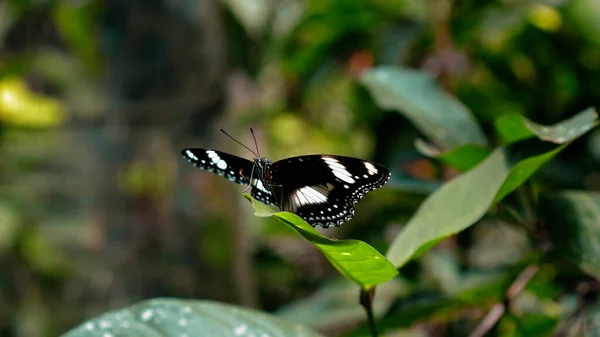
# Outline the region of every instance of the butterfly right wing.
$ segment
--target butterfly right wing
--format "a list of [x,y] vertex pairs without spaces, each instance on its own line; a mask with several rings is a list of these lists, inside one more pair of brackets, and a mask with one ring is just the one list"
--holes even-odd
[[301,217],[314,227],[318,226],[327,227],[332,225],[339,226],[352,218],[355,212],[354,204],[358,202],[369,192],[383,186],[390,179],[390,172],[381,164],[357,158],[331,155],[307,155],[279,160],[271,166],[272,184],[281,188],[274,191],[274,196],[279,197],[282,210],[292,212]]
[[203,170],[214,173],[238,184],[245,185],[249,184],[254,164],[252,161],[233,155],[219,151],[209,149],[197,148],[189,148],[181,150],[182,156],[192,164]]

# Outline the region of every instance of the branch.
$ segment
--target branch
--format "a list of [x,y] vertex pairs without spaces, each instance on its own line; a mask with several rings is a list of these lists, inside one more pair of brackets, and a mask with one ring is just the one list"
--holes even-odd
[[506,304],[513,300],[518,294],[520,294],[539,269],[538,265],[532,264],[523,270],[513,282],[506,292],[505,294],[504,301],[500,303],[496,303],[476,328],[472,332],[468,337],[483,337],[494,327],[504,314],[506,310]]

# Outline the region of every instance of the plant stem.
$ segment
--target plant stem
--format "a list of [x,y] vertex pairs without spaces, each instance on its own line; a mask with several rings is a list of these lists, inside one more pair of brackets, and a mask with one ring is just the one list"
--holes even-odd
[[372,303],[375,293],[375,288],[368,289],[370,290],[361,289],[360,297],[360,301],[361,305],[365,308],[367,315],[372,337],[378,337],[377,327],[376,326],[373,312],[372,307]]

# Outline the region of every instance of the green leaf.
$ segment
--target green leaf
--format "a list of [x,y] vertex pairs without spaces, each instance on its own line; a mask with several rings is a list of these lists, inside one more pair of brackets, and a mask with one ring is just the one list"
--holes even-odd
[[523,117],[522,118],[524,123],[530,131],[540,139],[558,144],[565,144],[577,138],[597,125],[598,121],[598,116],[594,108],[588,108],[588,109],[577,114],[570,118],[551,126],[544,126],[533,122]]
[[310,336],[317,337],[321,335],[304,326],[286,321],[276,317],[258,311],[212,301],[196,300],[185,300],[161,298],[144,301],[116,311],[106,313],[98,317],[83,323],[66,333],[62,337],[88,337],[97,336],[101,337],[112,336],[126,337],[131,336],[164,337],[171,336],[175,337],[190,336],[242,336]]
[[438,158],[448,165],[453,167],[461,171],[467,171],[476,166],[491,153],[491,149],[476,145],[470,144],[468,145],[461,146],[445,152],[439,155]]
[[[393,242],[387,254],[388,259],[398,268],[410,260],[417,257],[444,239],[461,231],[472,225],[482,217],[493,203],[497,202],[524,182],[538,169],[564,148],[567,144],[558,146],[548,142],[542,142],[537,139],[530,139],[496,149],[479,165],[444,185],[426,199]],[[580,128],[579,131],[585,132],[591,128]],[[596,119],[589,123],[595,125]]]
[[397,268],[402,267],[405,263],[423,253],[445,238],[466,228],[482,217],[492,203],[497,192],[508,175],[510,168],[507,163],[504,149],[500,148],[495,151],[477,167],[447,183],[427,198],[392,243],[386,256]]
[[18,12],[12,5],[9,1],[0,2],[0,41],[5,41],[5,37],[10,30],[13,25],[19,18]]
[[527,128],[524,122],[523,116],[516,114],[507,114],[499,117],[494,120],[495,129],[502,141],[506,143],[511,143],[526,139],[534,136],[530,129]]
[[517,337],[542,336],[555,336],[557,322],[559,318],[539,313],[526,313],[515,316],[506,316],[498,324],[500,330],[504,331],[506,335]]
[[543,220],[546,228],[558,252],[589,274],[600,279],[600,234],[600,192],[568,191],[557,194],[541,195],[538,207],[538,213]]
[[6,203],[0,200],[0,257],[3,257],[4,253],[10,248],[14,245],[20,229],[20,221],[18,213],[11,207]]
[[422,72],[394,66],[378,66],[364,73],[361,77],[362,84],[369,90],[375,101],[381,108],[395,110],[401,113],[414,123],[416,127],[435,143],[445,148],[453,148],[457,146],[468,144],[487,145],[487,141],[482,131],[466,106],[455,98],[444,92],[430,76]]
[[569,25],[572,26],[573,31],[585,41],[592,44],[589,48],[597,48],[600,44],[600,22],[597,17],[600,17],[600,3],[595,0],[576,0],[565,3],[565,22],[569,22]]
[[419,150],[419,152],[429,157],[435,158],[450,166],[455,168],[462,172],[467,171],[477,165],[492,152],[489,148],[473,144],[469,144],[456,147],[445,152],[441,152],[431,145],[422,140],[418,139],[415,143],[415,147]]
[[76,2],[68,1],[58,1],[54,9],[54,18],[56,26],[62,36],[72,49],[76,51],[78,55],[91,70],[97,71],[101,65],[100,53],[95,36],[95,31],[97,27],[97,18],[99,11],[98,2],[93,0],[85,0]]
[[[597,124],[597,116],[595,111],[590,108],[570,118],[552,126],[545,126],[532,122],[520,115],[516,114],[505,115],[497,118],[495,122],[497,130],[504,142],[508,143],[512,143],[531,138],[536,137],[542,140],[558,144],[566,144],[592,128]],[[462,145],[444,152],[440,151],[432,145],[420,139],[415,142],[415,147],[423,154],[429,157],[436,158],[448,165],[453,167],[463,172],[472,168],[482,161],[492,151],[487,148],[473,144]]]
[[274,3],[266,0],[247,1],[239,0],[224,0],[224,2],[241,23],[252,38],[257,38],[261,33],[269,21],[274,8]]
[[[527,141],[513,144],[517,146],[511,146],[507,147],[507,154],[510,158],[511,168],[508,176],[494,198],[494,203],[500,201],[507,195],[516,189],[528,179],[543,165],[551,159],[567,145],[553,147],[547,143],[539,143],[533,140],[535,142]],[[530,143],[535,148],[524,148],[518,147],[518,145]]]
[[273,216],[294,229],[319,249],[336,269],[343,275],[352,280],[364,289],[368,289],[391,279],[399,273],[390,262],[375,249],[363,241],[355,240],[340,240],[330,239],[317,232],[312,226],[295,214],[287,212],[278,212],[270,207],[259,202],[252,198],[248,194],[243,194],[247,199],[251,201],[256,211],[255,215],[264,217],[267,216]]
[[510,143],[529,138],[536,137],[542,140],[552,142],[558,144],[565,144],[578,137],[597,125],[597,113],[593,108],[589,108],[581,112],[570,118],[551,126],[546,126],[535,123],[520,115],[515,114],[505,115],[496,119],[495,124],[498,133],[505,142]]

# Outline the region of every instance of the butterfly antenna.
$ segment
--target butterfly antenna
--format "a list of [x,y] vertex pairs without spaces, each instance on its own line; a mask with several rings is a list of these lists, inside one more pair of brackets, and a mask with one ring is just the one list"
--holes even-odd
[[247,149],[257,157],[261,157],[259,155],[249,148],[234,138],[222,129],[219,130],[222,132],[234,141],[242,146]]
[[250,128],[250,130],[254,140],[256,149],[258,153],[258,157],[260,157],[260,153],[257,143],[257,141],[252,128]]

